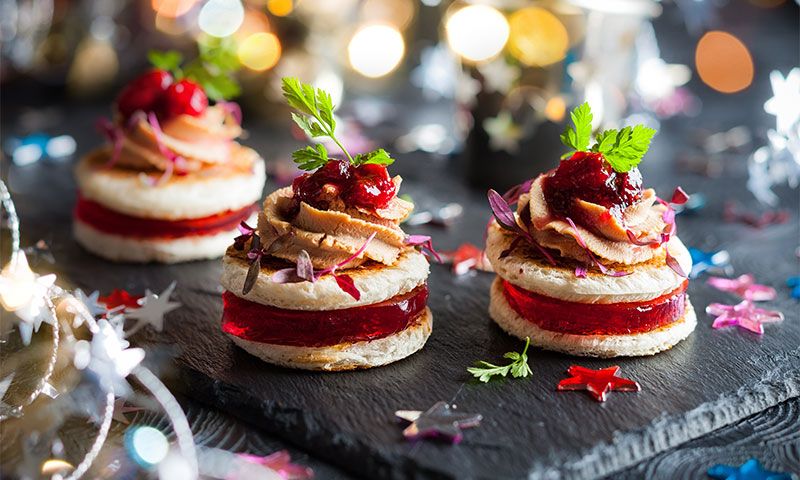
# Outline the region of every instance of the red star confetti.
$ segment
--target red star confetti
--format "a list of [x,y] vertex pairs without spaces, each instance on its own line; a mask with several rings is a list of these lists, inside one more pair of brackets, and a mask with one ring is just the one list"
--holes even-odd
[[751,274],[745,274],[733,279],[728,279],[720,277],[709,277],[707,283],[718,290],[733,293],[744,299],[752,301],[765,301],[774,299],[776,296],[776,290],[768,286],[755,283],[755,277]]
[[640,390],[639,384],[632,380],[623,378],[616,375],[620,369],[619,365],[607,368],[598,370],[589,369],[581,366],[574,365],[569,367],[567,371],[570,377],[560,381],[557,386],[557,391],[586,390],[597,402],[604,402],[609,391],[618,391],[635,392]]
[[285,450],[281,450],[264,457],[250,454],[245,454],[241,453],[236,455],[239,459],[268,468],[274,471],[284,480],[306,480],[315,477],[312,469],[304,466],[291,463],[291,458],[289,453]]
[[123,311],[127,308],[139,308],[142,306],[137,302],[144,297],[132,295],[128,292],[122,289],[114,289],[111,293],[105,296],[101,296],[98,298],[98,302],[106,307],[109,311],[118,309]]
[[731,326],[736,326],[749,331],[762,335],[764,332],[763,324],[779,322],[784,319],[784,315],[778,311],[757,308],[751,300],[746,299],[736,305],[728,305],[716,303],[710,304],[706,309],[707,313],[716,317],[712,325],[715,329]]
[[441,255],[445,261],[451,264],[453,273],[460,276],[465,274],[472,270],[492,271],[491,266],[486,258],[484,251],[471,243],[464,243],[458,247],[455,251],[449,252],[443,252]]

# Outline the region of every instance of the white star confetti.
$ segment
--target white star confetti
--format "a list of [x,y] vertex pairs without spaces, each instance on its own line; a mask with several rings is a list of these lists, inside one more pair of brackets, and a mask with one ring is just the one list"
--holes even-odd
[[125,378],[140,364],[146,354],[142,348],[126,348],[128,343],[120,337],[115,327],[108,320],[102,319],[97,322],[97,329],[91,341],[82,340],[76,343],[75,348],[74,365],[79,369],[87,369],[95,374],[97,379],[104,391],[110,391],[122,395],[126,394],[131,390]]
[[514,83],[520,76],[520,70],[518,67],[508,64],[504,59],[500,58],[496,60],[478,67],[479,72],[483,75],[485,91],[490,92],[498,92],[505,95],[511,88]]
[[42,323],[47,323],[51,324],[55,321],[48,305],[49,297],[49,292],[57,277],[53,274],[41,276],[30,270],[27,259],[24,252],[20,252],[0,273],[0,302],[6,310],[14,312],[22,321],[18,326],[23,343],[29,346],[33,332],[38,331]]
[[773,97],[766,101],[764,105],[764,110],[768,113],[776,117],[776,128],[779,133],[785,133],[789,131],[796,122],[800,121],[800,68],[794,68],[784,77],[780,71],[775,70],[770,73],[770,80],[773,92]]
[[99,304],[99,291],[95,291],[87,296],[81,289],[76,289],[74,293],[77,300],[85,306],[90,315],[97,317],[105,314],[106,310],[105,306]]
[[126,311],[126,318],[138,320],[137,322],[127,333],[128,337],[146,325],[150,325],[159,332],[163,330],[165,315],[169,312],[182,306],[177,302],[171,302],[170,298],[176,286],[176,282],[173,281],[160,295],[153,294],[149,289],[145,291],[145,296],[139,301],[143,307]]

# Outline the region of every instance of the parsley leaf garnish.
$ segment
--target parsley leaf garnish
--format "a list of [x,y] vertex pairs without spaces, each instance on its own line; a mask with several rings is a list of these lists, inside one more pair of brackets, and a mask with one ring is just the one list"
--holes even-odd
[[[560,137],[562,142],[567,146],[573,149],[573,151],[586,151],[589,145],[592,129],[592,121],[593,117],[588,103],[584,102],[573,110],[570,115],[574,128],[568,126]],[[564,156],[572,155],[572,151]]]
[[[656,131],[643,125],[625,127],[620,130],[610,129],[598,133],[595,142],[590,151],[602,153],[605,158],[615,171],[622,173],[627,172],[638,165],[649,148],[650,142]],[[563,155],[561,159],[566,158],[579,151],[589,151],[589,144],[592,129],[591,124],[593,117],[589,105],[585,102],[574,109],[570,115],[575,128],[567,127],[561,137],[562,143],[571,148],[571,151]]]
[[241,90],[233,75],[240,67],[233,42],[229,39],[211,39],[198,43],[199,55],[182,68],[183,58],[179,52],[172,50],[163,52],[157,51],[150,51],[147,58],[156,68],[169,71],[177,81],[185,78],[193,81],[202,87],[208,98],[215,101],[229,99],[239,95]]
[[477,361],[474,367],[467,368],[467,371],[480,381],[486,383],[493,377],[498,375],[506,377],[510,371],[513,378],[523,378],[533,374],[528,362],[527,350],[530,344],[530,338],[527,336],[525,347],[521,353],[513,352],[506,352],[503,357],[513,361],[509,364],[500,366],[484,361]]
[[[389,165],[395,161],[385,150],[380,149],[364,154],[359,154],[354,157],[348,152],[340,141],[335,135],[336,122],[333,112],[335,108],[332,101],[330,94],[323,90],[301,82],[295,77],[283,77],[282,82],[283,95],[287,102],[298,113],[292,113],[292,120],[311,138],[328,137],[338,146],[347,158],[349,162],[355,166],[371,164]],[[313,147],[309,147],[296,151],[292,155],[293,159],[301,170],[316,170],[331,160],[325,147],[320,143]]]

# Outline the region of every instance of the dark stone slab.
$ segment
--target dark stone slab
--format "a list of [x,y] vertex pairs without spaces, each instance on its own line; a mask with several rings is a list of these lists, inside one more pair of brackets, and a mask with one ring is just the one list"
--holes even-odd
[[[484,384],[474,384],[464,370],[476,359],[495,359],[521,345],[494,326],[486,314],[490,273],[456,278],[443,266],[432,266],[430,305],[435,315],[434,332],[424,350],[406,360],[380,369],[334,374],[300,372],[268,366],[238,349],[220,333],[219,262],[202,262],[172,266],[113,265],[96,259],[76,246],[69,236],[69,214],[75,189],[64,166],[43,165],[9,171],[28,241],[50,238],[61,279],[86,289],[126,288],[135,291],[164,289],[174,278],[178,281],[177,297],[185,306],[170,315],[165,333],[144,332],[133,340],[150,348],[153,358],[176,355],[178,368],[173,386],[188,395],[246,420],[352,473],[369,477],[494,478],[550,477],[591,478],[623,469],[651,456],[800,395],[800,329],[797,306],[783,286],[785,278],[796,273],[797,210],[789,224],[758,230],[719,222],[722,200],[728,195],[724,182],[705,189],[711,203],[702,216],[679,219],[681,236],[688,245],[723,246],[730,251],[738,272],[753,271],[760,280],[779,289],[779,299],[769,304],[787,315],[784,324],[768,326],[763,338],[736,330],[712,330],[703,309],[711,301],[735,301],[732,297],[709,288],[701,281],[691,282],[689,292],[700,317],[697,333],[670,351],[651,358],[610,361],[580,359],[539,351],[532,352],[533,378]],[[480,244],[488,212],[481,194],[469,192],[426,158],[409,158],[397,165],[408,181],[403,186],[423,207],[437,200],[461,201],[468,214],[450,231],[432,231],[440,249],[454,248],[463,240]],[[406,443],[392,415],[396,409],[423,409],[442,399],[456,403],[463,410],[484,414],[482,427],[466,432],[463,444]],[[597,368],[619,363],[625,376],[641,382],[642,392],[612,394],[606,404],[598,404],[582,393],[555,393],[555,386],[571,363]],[[681,178],[653,175],[656,186],[664,194]]]

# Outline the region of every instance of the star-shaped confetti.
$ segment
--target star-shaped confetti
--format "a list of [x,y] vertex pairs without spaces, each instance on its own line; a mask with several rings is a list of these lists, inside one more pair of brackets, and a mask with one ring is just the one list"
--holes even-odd
[[124,424],[130,424],[130,420],[124,415],[127,413],[132,413],[144,410],[144,408],[127,405],[124,398],[120,397],[115,400],[114,406],[113,419],[114,420]]
[[128,332],[128,337],[146,325],[150,325],[159,332],[163,330],[165,315],[169,312],[182,306],[177,302],[171,302],[170,298],[176,286],[176,282],[174,281],[159,295],[153,294],[150,290],[146,290],[145,296],[139,302],[142,308],[127,310],[126,313],[127,318],[137,320],[137,322]]
[[774,299],[777,294],[775,289],[768,286],[755,283],[755,277],[751,274],[745,274],[733,279],[730,279],[712,276],[708,278],[707,283],[718,290],[733,293],[744,299],[754,301],[765,301]]
[[17,407],[6,404],[3,399],[8,389],[12,382],[14,375],[13,371],[12,373],[2,380],[0,382],[0,419],[4,419],[13,416],[19,416],[19,408]]
[[285,450],[281,450],[266,456],[261,456],[249,454],[241,453],[236,454],[236,457],[246,462],[262,466],[274,471],[284,480],[307,480],[313,478],[314,474],[311,468],[292,463],[290,453]]
[[395,412],[395,416],[412,423],[404,429],[403,434],[407,439],[413,439],[435,437],[441,437],[447,439],[453,443],[459,443],[463,437],[462,429],[476,427],[482,419],[482,415],[478,414],[458,412],[446,402],[439,401],[426,411],[400,410]]
[[458,276],[466,274],[472,270],[493,271],[483,250],[470,243],[464,243],[458,247],[455,251],[442,253],[441,255],[444,261],[451,264],[453,273]]
[[499,151],[503,150],[513,154],[519,151],[519,142],[522,137],[522,130],[520,126],[515,123],[511,115],[507,110],[503,110],[495,117],[486,118],[483,123],[483,127],[489,137],[489,144],[492,150]]
[[691,272],[689,276],[692,280],[705,272],[714,273],[719,272],[728,275],[732,273],[732,267],[730,263],[730,255],[726,250],[714,251],[705,251],[695,248],[690,247],[689,250],[693,263]]
[[596,370],[590,369],[580,366],[574,365],[569,367],[567,371],[570,377],[560,381],[557,386],[558,391],[586,390],[597,402],[605,402],[608,391],[616,391],[635,392],[640,390],[639,384],[635,381],[616,376],[621,367],[617,366]]
[[715,465],[708,469],[707,474],[710,477],[717,480],[792,480],[793,476],[791,474],[771,471],[765,469],[757,459],[753,458],[738,467],[721,464]]
[[420,56],[420,64],[412,70],[410,77],[412,84],[422,89],[425,96],[430,99],[445,98],[453,98],[459,68],[458,61],[449,48],[444,43],[440,43],[435,46],[424,47]]
[[499,58],[491,62],[478,66],[479,71],[483,77],[484,89],[487,93],[498,92],[505,95],[511,88],[520,75],[520,68],[509,64],[503,58]]
[[138,302],[144,297],[130,294],[130,293],[122,289],[115,289],[107,295],[99,297],[98,302],[105,307],[106,310],[111,311],[123,311],[127,309],[133,309],[138,308],[142,305]]
[[762,335],[764,332],[763,324],[779,322],[784,319],[784,315],[778,311],[757,308],[751,300],[745,300],[735,305],[728,305],[717,303],[710,304],[706,309],[707,313],[716,317],[712,325],[713,328],[721,328],[731,326],[737,326],[741,328]]
[[96,317],[106,314],[107,309],[105,305],[106,301],[102,306],[100,303],[99,291],[95,291],[87,296],[81,289],[76,289],[74,293],[75,298],[82,304],[83,304],[90,315]]
[[800,299],[800,276],[793,276],[788,278],[786,284],[791,290],[791,297],[795,299]]

